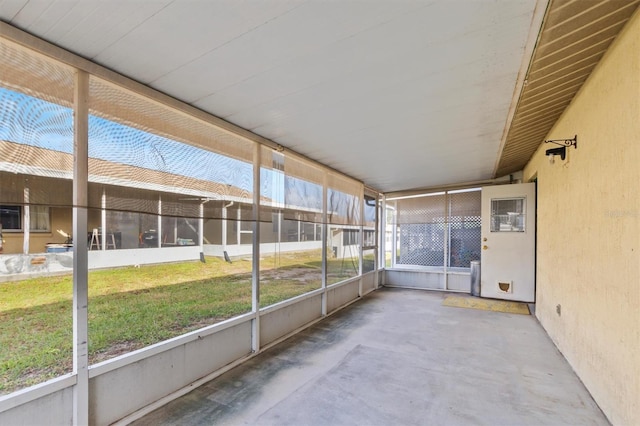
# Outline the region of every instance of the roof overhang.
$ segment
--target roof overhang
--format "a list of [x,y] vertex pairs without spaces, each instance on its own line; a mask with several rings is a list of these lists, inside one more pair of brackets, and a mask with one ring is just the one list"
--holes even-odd
[[602,58],[613,41],[637,8],[639,0],[617,1],[580,1],[552,0],[549,5],[516,107],[514,115],[504,139],[503,146],[493,176],[502,176],[523,169],[529,160]]
[[245,139],[308,157],[358,179],[373,189],[388,192],[483,182],[522,169],[634,11],[639,1],[519,0],[490,2],[437,0],[316,2],[309,0],[273,0],[269,2],[83,2],[57,2],[53,0],[18,0],[0,8],[0,33],[2,37],[180,111]]

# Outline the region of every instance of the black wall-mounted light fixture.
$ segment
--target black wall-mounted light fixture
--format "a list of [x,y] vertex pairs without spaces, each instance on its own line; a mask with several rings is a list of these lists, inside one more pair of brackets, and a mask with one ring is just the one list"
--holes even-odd
[[554,158],[556,155],[560,156],[561,160],[565,160],[566,156],[566,148],[573,146],[577,149],[577,134],[571,139],[565,139],[545,140],[544,143],[551,143],[561,146],[558,148],[552,148],[545,151],[545,155],[549,157],[550,164],[554,164]]

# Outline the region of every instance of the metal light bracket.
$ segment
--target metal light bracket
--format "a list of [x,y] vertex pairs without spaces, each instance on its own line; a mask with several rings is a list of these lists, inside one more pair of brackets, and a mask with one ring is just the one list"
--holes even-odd
[[545,151],[545,155],[550,157],[550,163],[553,164],[555,155],[560,156],[561,160],[565,160],[566,156],[566,148],[573,146],[577,149],[577,134],[571,139],[563,139],[545,140],[544,143],[551,143],[561,146],[558,148],[552,148]]

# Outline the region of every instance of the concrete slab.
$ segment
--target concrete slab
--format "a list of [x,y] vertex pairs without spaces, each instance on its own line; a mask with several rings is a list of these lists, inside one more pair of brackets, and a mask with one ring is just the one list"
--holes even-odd
[[261,425],[415,425],[420,424],[467,425],[609,425],[607,420],[580,381],[533,316],[520,315],[441,306],[445,293],[400,289],[382,289],[186,395],[153,412],[133,424],[140,425],[256,424]]

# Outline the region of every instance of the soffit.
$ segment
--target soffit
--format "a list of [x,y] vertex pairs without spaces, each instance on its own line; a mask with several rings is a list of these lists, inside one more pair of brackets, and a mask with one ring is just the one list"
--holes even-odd
[[[618,34],[635,11],[640,2],[636,0],[603,0],[599,1],[579,0],[551,0],[527,75],[496,171],[493,176],[502,176],[523,169],[533,154],[580,89]],[[575,135],[562,135],[570,138]]]

